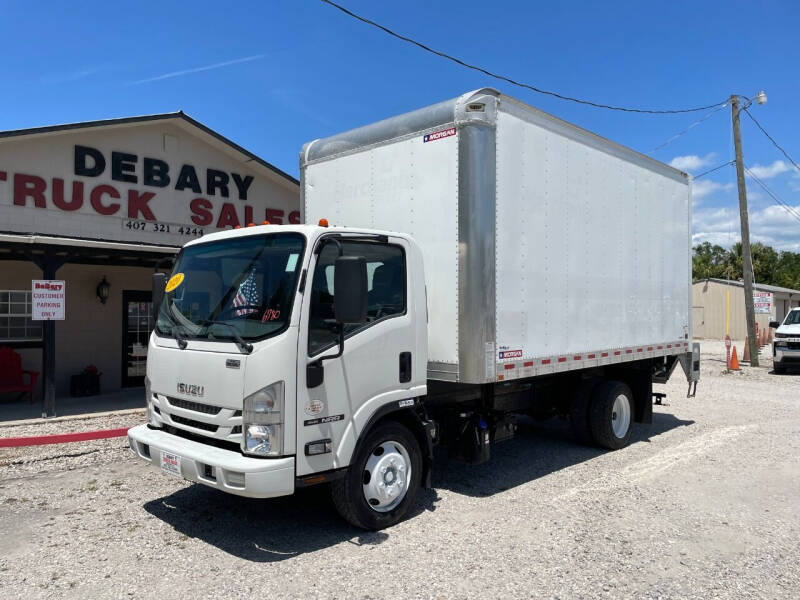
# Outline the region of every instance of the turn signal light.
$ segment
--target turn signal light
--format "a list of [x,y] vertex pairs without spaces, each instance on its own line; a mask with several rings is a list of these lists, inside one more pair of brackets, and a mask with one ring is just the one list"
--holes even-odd
[[319,226],[322,227],[328,227],[329,225],[328,220],[325,218],[321,218],[318,223]]
[[255,223],[251,222],[247,224],[247,227],[251,227],[255,226]]
[[242,226],[237,224],[237,225],[234,226],[234,229],[238,229],[242,228]]
[[267,220],[263,220],[261,224],[264,225],[270,225],[270,222]]

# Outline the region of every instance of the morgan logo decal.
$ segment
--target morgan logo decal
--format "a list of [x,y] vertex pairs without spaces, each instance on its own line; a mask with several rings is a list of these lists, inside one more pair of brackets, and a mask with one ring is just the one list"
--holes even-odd
[[424,135],[423,140],[424,143],[437,140],[456,135],[457,131],[455,127],[452,127],[447,129],[434,132]]
[[177,390],[179,394],[189,395],[197,397],[203,397],[204,393],[204,386],[182,383],[177,383]]
[[499,358],[500,360],[512,358],[522,358],[523,354],[522,350],[506,350],[499,352]]

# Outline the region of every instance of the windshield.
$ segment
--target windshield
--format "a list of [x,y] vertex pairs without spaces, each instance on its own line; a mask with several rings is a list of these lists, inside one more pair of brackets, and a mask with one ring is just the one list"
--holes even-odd
[[800,310],[793,310],[788,313],[783,324],[784,325],[789,325],[800,324]]
[[177,335],[191,339],[235,339],[234,331],[245,340],[260,339],[280,332],[288,325],[304,248],[304,237],[296,233],[282,233],[232,239],[189,246],[181,250],[166,286],[164,300],[159,308],[156,328],[158,333],[171,336]]

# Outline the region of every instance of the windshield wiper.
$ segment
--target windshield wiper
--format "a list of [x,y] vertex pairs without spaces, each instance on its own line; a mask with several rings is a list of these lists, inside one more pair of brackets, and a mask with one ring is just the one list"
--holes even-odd
[[229,328],[237,344],[245,353],[250,354],[253,349],[253,345],[245,341],[234,326],[224,321],[214,320],[201,320],[200,324],[205,325],[207,330],[212,325],[221,325]]
[[187,340],[178,332],[178,328],[182,327],[172,316],[168,311],[170,310],[168,309],[163,312],[172,326],[172,331],[171,332],[179,347],[182,350],[186,348],[188,344]]

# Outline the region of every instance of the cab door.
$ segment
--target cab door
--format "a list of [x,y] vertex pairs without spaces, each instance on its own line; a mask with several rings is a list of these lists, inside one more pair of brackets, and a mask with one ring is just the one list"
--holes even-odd
[[[308,380],[308,366],[323,357],[336,355],[339,350],[337,324],[334,317],[334,263],[340,252],[339,245],[323,237],[310,261],[303,303],[299,338],[298,361],[297,443],[296,454],[297,476],[347,466],[359,435],[378,406],[418,395],[419,382],[426,374],[411,372],[416,344],[413,295],[408,265],[409,244],[400,238],[341,240],[342,255],[364,257],[367,267],[367,323],[346,326],[343,356],[322,361],[322,381],[318,386]],[[310,454],[314,449],[324,449],[326,441],[330,443],[330,452]]]

